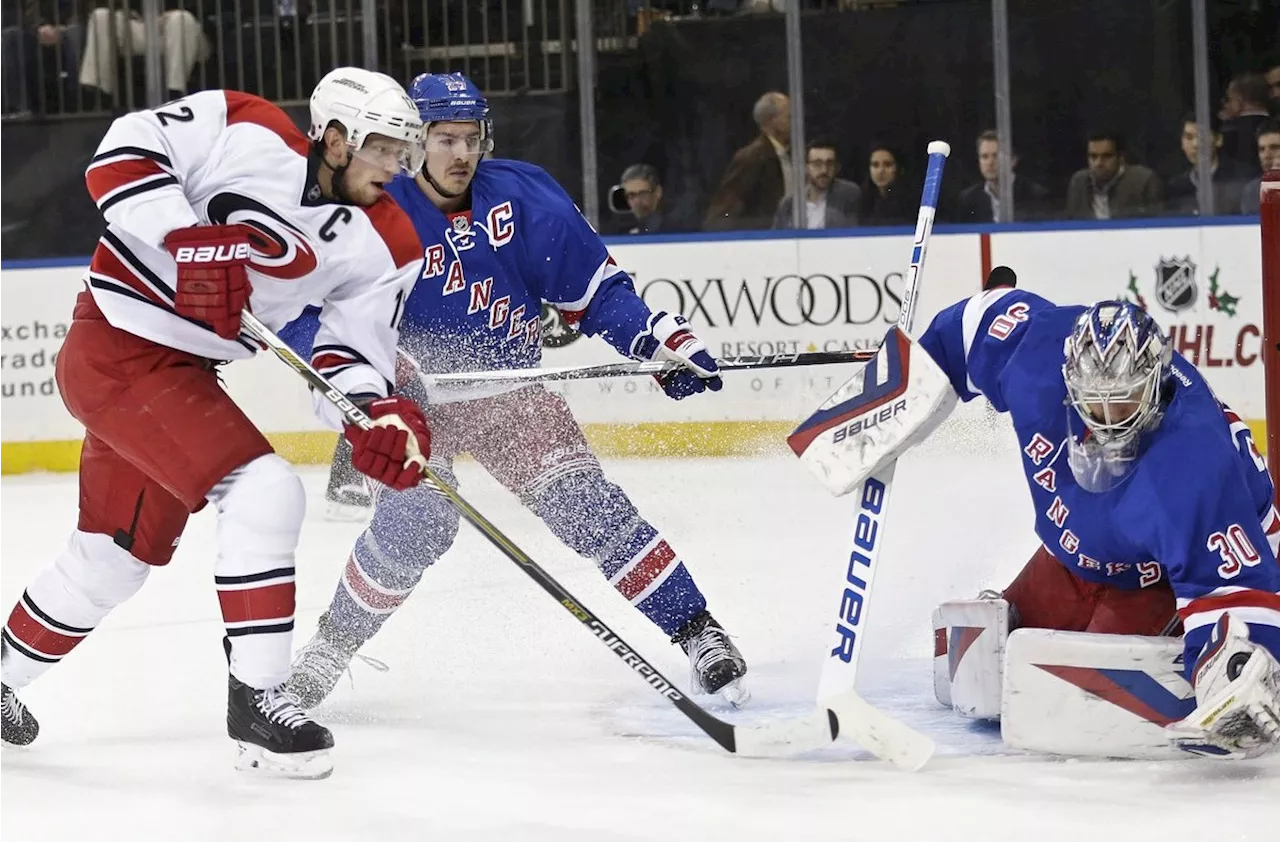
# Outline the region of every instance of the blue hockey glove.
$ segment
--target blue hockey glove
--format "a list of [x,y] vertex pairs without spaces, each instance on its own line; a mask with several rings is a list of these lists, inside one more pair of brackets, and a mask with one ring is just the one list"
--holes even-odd
[[681,367],[667,373],[654,376],[668,397],[678,400],[705,390],[719,391],[723,385],[718,365],[707,349],[705,343],[694,334],[683,316],[660,312],[650,315],[645,331],[636,337],[632,344],[632,357],[646,361],[665,360],[677,362]]

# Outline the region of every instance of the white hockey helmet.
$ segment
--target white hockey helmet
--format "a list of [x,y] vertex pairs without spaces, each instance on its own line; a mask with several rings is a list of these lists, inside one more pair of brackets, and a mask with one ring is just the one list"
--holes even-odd
[[372,134],[402,142],[403,152],[397,162],[408,174],[415,174],[421,169],[423,153],[423,125],[417,108],[397,81],[388,75],[355,67],[340,67],[326,74],[314,87],[310,100],[310,124],[308,135],[313,141],[319,141],[329,125],[336,122],[345,130],[348,143],[357,154]]

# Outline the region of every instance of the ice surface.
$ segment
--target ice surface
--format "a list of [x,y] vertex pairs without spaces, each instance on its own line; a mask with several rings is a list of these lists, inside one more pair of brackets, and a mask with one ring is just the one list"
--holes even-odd
[[[920,774],[902,773],[843,742],[800,759],[755,761],[726,754],[651,690],[470,528],[365,651],[391,665],[385,674],[358,663],[317,715],[336,732],[335,775],[324,782],[263,781],[232,771],[233,745],[224,737],[225,676],[217,602],[212,585],[214,516],[194,516],[175,559],[61,664],[23,693],[43,724],[40,739],[27,750],[3,749],[0,831],[7,842],[142,842],[372,840],[477,840],[631,842],[642,840],[1087,840],[1270,840],[1280,839],[1280,761],[1235,764],[1072,761],[1018,754],[1002,748],[995,730],[966,723],[935,707],[930,689],[930,612],[938,601],[1004,585],[1036,547],[1009,437],[981,411],[969,411],[901,464],[868,636],[866,695],[937,739],[940,755]],[[720,716],[749,718],[802,712],[812,701],[828,613],[831,569],[843,559],[849,501],[829,498],[792,457],[768,456],[754,459],[615,461],[605,467],[680,552],[751,664],[754,704],[739,714],[712,703]],[[464,495],[675,681],[687,682],[687,664],[675,648],[609,589],[590,563],[573,555],[472,463],[458,469]],[[6,477],[0,489],[0,594],[6,611],[31,576],[56,554],[76,520],[74,477]],[[360,526],[322,520],[323,471],[303,469],[312,504],[298,557],[299,641],[310,635]]]

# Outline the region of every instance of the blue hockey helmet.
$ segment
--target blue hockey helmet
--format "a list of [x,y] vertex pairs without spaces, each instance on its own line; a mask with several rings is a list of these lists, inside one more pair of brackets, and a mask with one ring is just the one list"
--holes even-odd
[[425,130],[432,122],[453,121],[478,121],[480,128],[480,153],[493,150],[493,129],[487,101],[477,86],[461,72],[447,74],[421,74],[414,78],[408,88],[409,97],[417,107]]

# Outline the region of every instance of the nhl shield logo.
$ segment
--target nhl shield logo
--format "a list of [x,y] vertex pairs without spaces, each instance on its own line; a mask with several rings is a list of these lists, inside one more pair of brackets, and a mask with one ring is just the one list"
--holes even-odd
[[1198,293],[1195,264],[1188,257],[1180,260],[1172,258],[1168,259],[1162,258],[1156,266],[1155,296],[1159,304],[1165,309],[1174,313],[1190,308],[1195,303]]

